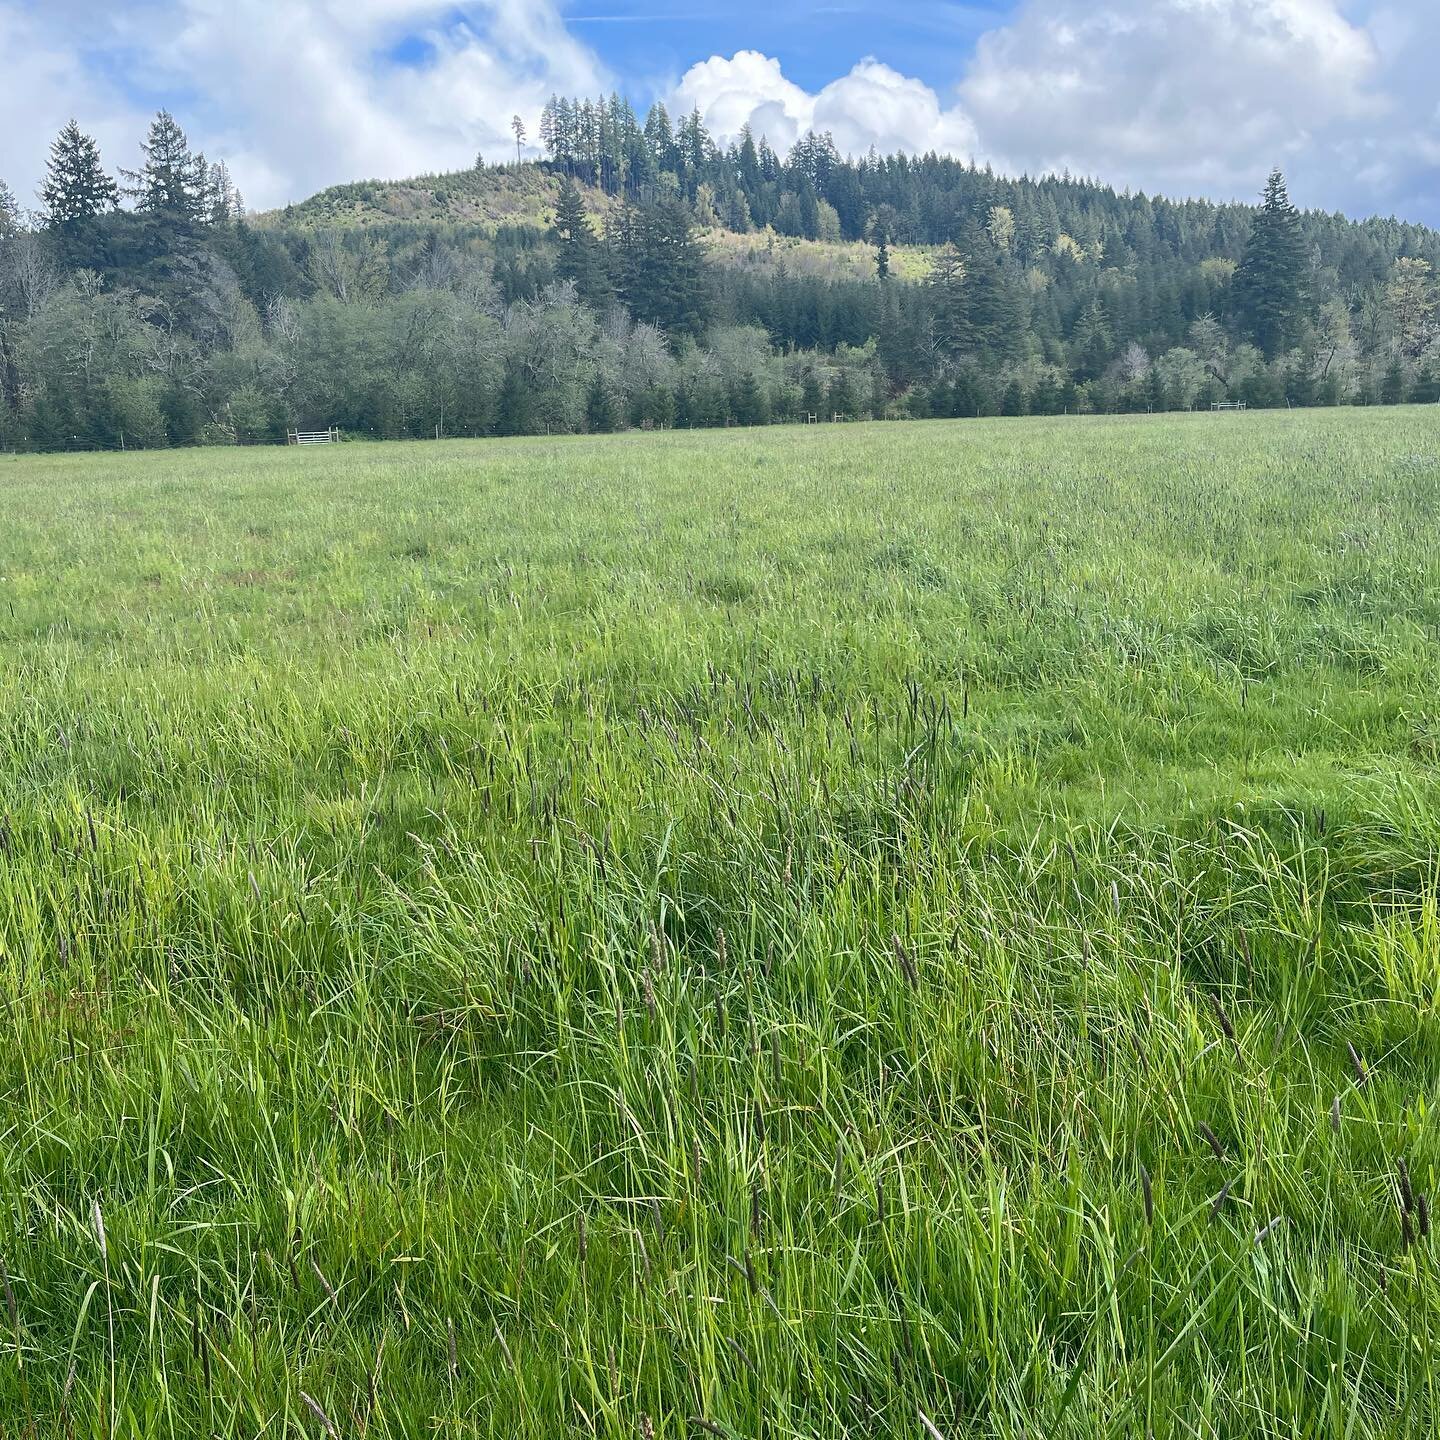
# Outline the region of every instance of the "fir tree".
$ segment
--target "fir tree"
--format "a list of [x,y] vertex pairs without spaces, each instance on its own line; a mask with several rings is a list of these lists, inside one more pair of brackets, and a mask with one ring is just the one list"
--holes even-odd
[[1408,390],[1407,379],[1402,361],[1398,355],[1393,357],[1382,380],[1380,396],[1383,405],[1399,405],[1405,402]]
[[769,418],[768,407],[756,377],[747,371],[735,384],[730,395],[730,408],[738,424],[745,426],[758,426],[768,423]]
[[824,403],[824,395],[818,374],[813,368],[806,368],[802,383],[801,406],[804,418],[814,415],[819,419]]
[[1294,340],[1306,298],[1307,259],[1300,214],[1291,203],[1283,176],[1277,168],[1268,179],[1261,208],[1255,216],[1244,257],[1235,277],[1234,294],[1243,326],[1269,358],[1274,356]]
[[597,374],[588,391],[586,405],[586,426],[590,433],[609,433],[617,430],[619,422],[618,409],[614,396],[602,377]]
[[4,181],[0,179],[0,239],[4,239],[19,227],[20,215],[18,203],[12,190]]
[[192,152],[184,132],[169,111],[162,110],[157,115],[141,148],[144,162],[140,171],[122,170],[121,174],[127,182],[126,193],[135,199],[138,210],[181,228],[206,220],[210,186],[210,173],[203,156]]
[[618,222],[615,238],[621,294],[635,319],[657,325],[671,335],[700,335],[709,323],[711,300],[704,256],[689,208],[677,200],[665,200],[640,212],[628,206]]
[[932,319],[934,343],[943,355],[953,361],[970,351],[974,339],[967,282],[967,264],[957,248],[952,244],[942,249],[933,262],[926,284]]
[[95,220],[118,206],[119,192],[114,181],[103,168],[97,143],[82,132],[72,118],[52,144],[40,196],[46,225],[70,235],[89,229]]
[[562,183],[552,230],[558,246],[556,276],[574,284],[579,298],[588,305],[599,309],[612,297],[602,248],[592,229],[579,190],[568,178]]

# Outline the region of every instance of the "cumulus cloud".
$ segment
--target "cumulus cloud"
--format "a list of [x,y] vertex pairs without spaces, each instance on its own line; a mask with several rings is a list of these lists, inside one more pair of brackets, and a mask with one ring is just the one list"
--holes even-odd
[[[0,98],[0,163],[19,181],[37,176],[44,153],[39,133],[51,134],[73,111],[107,143],[128,126],[124,149],[106,144],[107,160],[132,164],[143,123],[140,95],[174,108],[198,147],[226,156],[251,204],[277,204],[339,181],[369,176],[394,177],[463,166],[482,151],[494,159],[514,152],[509,120],[518,112],[534,134],[542,105],[551,92],[597,91],[609,78],[592,52],[569,34],[553,0],[485,0],[460,6],[441,0],[144,0],[121,7],[102,0],[49,0],[39,12],[16,0],[0,0],[0,53],[25,56],[25,64],[6,68],[22,78]],[[123,89],[92,62],[103,53],[126,75]],[[27,98],[32,92],[46,98],[43,133]],[[83,54],[72,37],[85,36]]]
[[967,157],[977,149],[977,133],[961,109],[944,109],[934,89],[872,58],[864,59],[847,74],[813,95],[785,77],[779,61],[754,51],[742,51],[729,58],[715,56],[687,71],[669,100],[682,113],[698,108],[711,132],[723,142],[734,139],[745,125],[782,153],[809,130],[832,132],[841,153],[863,154],[873,147],[881,152],[933,150]]
[[1035,171],[1066,168],[1120,185],[1225,198],[1253,196],[1266,166],[1283,164],[1302,204],[1359,212],[1390,211],[1439,223],[1440,113],[1434,98],[1433,57],[1440,49],[1440,9],[1430,0],[1391,0],[1369,6],[1320,0],[1027,0],[1013,20],[982,38],[959,90],[998,166]]
[[[1440,117],[1431,70],[1440,46],[1440,5],[1434,0],[1014,0],[1012,12],[955,61],[954,89],[946,94],[871,58],[816,91],[795,84],[775,58],[753,50],[705,59],[688,70],[665,98],[679,112],[698,107],[714,134],[728,141],[747,124],[783,153],[808,130],[829,130],[845,153],[933,150],[1032,173],[1062,169],[1160,193],[1253,196],[1270,164],[1284,164],[1300,202],[1358,211],[1391,210],[1440,223]],[[72,112],[100,139],[108,163],[133,165],[148,114],[162,102],[174,110],[198,147],[228,158],[252,205],[277,204],[342,180],[417,174],[513,154],[509,118],[519,112],[533,134],[548,94],[594,94],[616,82],[564,23],[565,0],[81,0],[0,0],[0,54],[7,58],[0,93],[0,171],[25,198],[38,180],[48,140]]]
[[34,192],[42,176],[48,143],[75,112],[85,114],[89,132],[96,136],[107,161],[126,154],[143,122],[142,114],[104,78],[94,75],[62,33],[32,14],[0,2],[0,62],[5,76],[0,88],[0,176],[12,185],[22,206],[29,207],[38,203]]
[[1014,168],[1075,170],[1138,186],[1227,193],[1253,190],[1257,167],[1305,156],[1337,123],[1360,128],[1378,116],[1379,103],[1372,89],[1379,57],[1371,35],[1345,18],[1330,0],[1063,0],[1028,0],[1011,23],[982,36],[960,91],[998,162]]
[[688,70],[671,98],[680,109],[698,108],[716,134],[731,139],[745,123],[782,151],[808,129],[831,130],[843,152],[931,150],[989,161],[1005,173],[1068,171],[1155,193],[1252,198],[1272,163],[1286,167],[1301,203],[1357,211],[1387,210],[1440,223],[1440,107],[1434,95],[1433,58],[1440,50],[1440,6],[1433,0],[1021,0],[1008,20],[983,34],[969,58],[957,60],[955,95],[947,97],[873,59],[814,94],[791,82],[776,59],[753,51],[714,57]]

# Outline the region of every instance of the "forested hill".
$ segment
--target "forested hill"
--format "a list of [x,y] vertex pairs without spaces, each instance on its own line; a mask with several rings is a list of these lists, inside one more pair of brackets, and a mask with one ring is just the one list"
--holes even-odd
[[1011,178],[942,156],[842,158],[828,136],[807,136],[785,158],[751,135],[722,148],[693,114],[676,126],[658,105],[642,124],[623,101],[551,102],[543,121],[544,162],[338,187],[285,210],[248,218],[224,168],[193,154],[173,118],[159,116],[121,193],[91,140],[74,124],[56,140],[40,214],[25,214],[0,191],[0,443],[23,446],[273,439],[298,422],[382,435],[593,430],[635,425],[758,423],[809,416],[925,416],[1185,408],[1224,399],[1256,404],[1396,403],[1440,396],[1440,235],[1418,225],[1297,211],[1274,174],[1258,207],[1131,195],[1073,177]]

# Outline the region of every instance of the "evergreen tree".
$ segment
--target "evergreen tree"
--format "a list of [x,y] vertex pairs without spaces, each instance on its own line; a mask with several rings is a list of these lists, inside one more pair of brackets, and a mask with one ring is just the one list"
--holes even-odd
[[45,222],[51,228],[71,236],[87,231],[99,217],[118,206],[119,194],[116,184],[103,168],[97,143],[81,131],[73,118],[62,130],[51,146],[46,178],[40,192]]
[[933,262],[926,284],[935,343],[943,355],[953,360],[969,353],[974,340],[967,283],[968,272],[965,260],[952,243],[943,248]]
[[495,429],[501,436],[519,436],[531,433],[534,427],[534,406],[532,388],[519,363],[511,363],[506,366],[503,382],[497,399]]
[[830,419],[837,415],[844,419],[855,419],[856,399],[854,390],[848,370],[840,369],[835,375],[830,386],[827,401],[828,414],[825,418]]
[[1399,405],[1404,403],[1407,397],[1408,387],[1404,366],[1398,354],[1392,360],[1386,371],[1382,381],[1380,395],[1381,403],[1385,405]]
[[614,396],[601,375],[597,374],[592,382],[587,395],[586,408],[586,426],[590,433],[611,433],[618,428],[619,420],[618,409]]
[[747,371],[734,385],[730,398],[730,409],[738,424],[745,426],[760,426],[769,422],[769,413],[765,398],[756,377]]
[[1267,180],[1261,208],[1254,218],[1244,257],[1235,276],[1234,294],[1242,325],[1268,357],[1273,357],[1294,340],[1306,299],[1307,258],[1300,214],[1290,201],[1284,178],[1277,168]]
[[1008,385],[1002,398],[1001,407],[1001,416],[1012,417],[1024,416],[1028,412],[1027,397],[1023,386],[1018,379],[1014,379]]
[[19,207],[14,193],[4,181],[0,178],[0,241],[18,229],[20,221]]
[[607,303],[612,293],[602,248],[592,229],[579,190],[568,177],[562,184],[552,229],[558,248],[556,276],[574,284],[579,299],[598,309]]
[[711,298],[704,256],[689,208],[677,200],[664,200],[640,212],[628,206],[617,227],[616,241],[621,294],[635,319],[655,325],[672,335],[700,335],[710,322]]
[[220,226],[239,219],[244,215],[244,200],[234,185],[227,165],[223,160],[208,167],[206,202],[209,222]]
[[1440,402],[1440,367],[1432,362],[1428,362],[1420,367],[1411,399],[1414,404],[1432,404]]
[[120,171],[127,183],[126,193],[136,200],[137,210],[162,220],[181,231],[208,218],[210,173],[203,156],[192,152],[184,132],[169,111],[162,110],[157,115],[141,148],[144,159],[140,171]]
[[1090,303],[1081,314],[1073,332],[1071,347],[1076,371],[1081,379],[1096,379],[1103,373],[1112,356],[1114,344],[1113,334],[1105,308],[1097,296]]
[[820,418],[824,403],[824,396],[819,377],[814,368],[807,368],[802,381],[801,409],[804,419],[813,415]]

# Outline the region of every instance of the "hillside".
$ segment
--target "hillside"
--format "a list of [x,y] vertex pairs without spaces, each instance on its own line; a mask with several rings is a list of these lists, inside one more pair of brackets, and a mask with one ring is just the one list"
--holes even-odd
[[[401,222],[470,227],[493,231],[503,226],[549,226],[563,180],[557,173],[537,165],[475,169],[396,180],[368,180],[330,187],[300,203],[252,217],[259,228],[285,227],[309,231],[331,227],[365,229]],[[596,187],[582,184],[579,188],[590,212],[602,220],[618,202]]]
[[[540,165],[490,167],[390,181],[371,180],[330,187],[295,205],[253,216],[252,223],[261,230],[309,233],[324,230],[384,232],[422,227],[492,236],[505,226],[549,230],[565,177]],[[717,263],[734,268],[769,270],[783,267],[796,275],[830,279],[868,280],[874,276],[874,248],[867,243],[780,235],[771,227],[739,233],[714,224],[703,233],[708,255]],[[893,273],[900,279],[919,280],[926,275],[935,247],[895,245],[892,249]],[[622,202],[583,180],[575,185],[593,222],[602,229]]]
[[[526,434],[798,420],[814,414],[916,418],[1183,410],[1229,401],[1256,408],[1433,401],[1440,396],[1440,234],[1383,217],[1360,222],[1296,207],[1277,171],[1259,207],[1129,194],[1072,176],[1010,177],[939,155],[841,157],[827,136],[807,136],[783,159],[764,145],[718,146],[693,117],[675,132],[661,114],[639,123],[619,104],[557,109],[546,121],[547,162],[339,186],[268,216],[240,217],[189,157],[178,189],[152,176],[155,202],[0,238],[0,445],[33,448],[276,440],[300,420],[378,436]],[[165,117],[166,145],[184,148]]]

